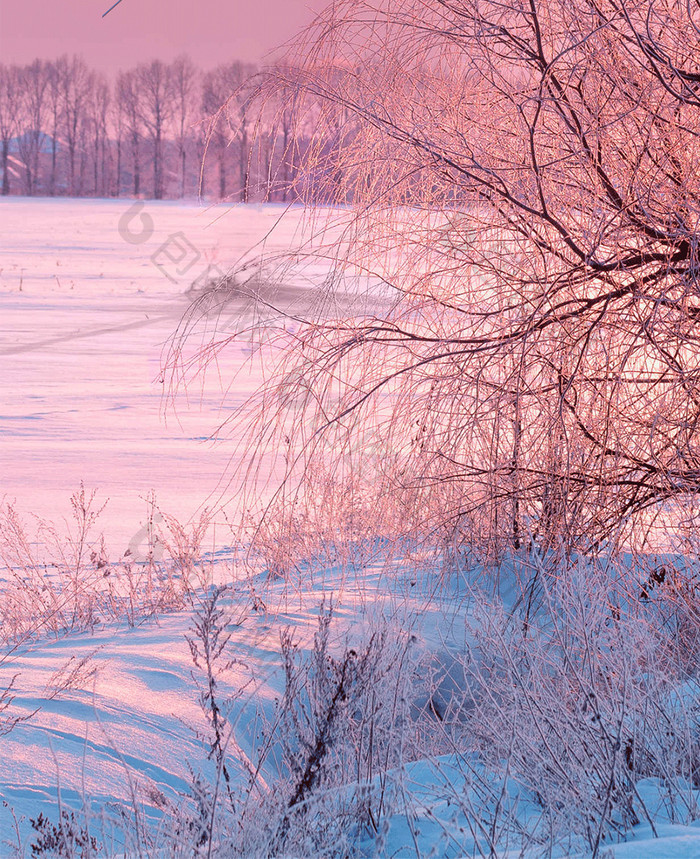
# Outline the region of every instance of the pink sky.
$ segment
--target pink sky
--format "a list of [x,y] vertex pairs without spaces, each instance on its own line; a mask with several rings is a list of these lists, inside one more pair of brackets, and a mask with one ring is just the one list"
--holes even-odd
[[183,52],[188,53],[199,66],[206,67],[236,59],[258,62],[269,51],[289,39],[327,5],[328,0],[124,0],[105,18],[100,17],[115,0],[0,0],[0,61],[26,63],[37,57],[51,59],[64,53],[80,53],[91,66],[110,72],[153,58],[168,60]]

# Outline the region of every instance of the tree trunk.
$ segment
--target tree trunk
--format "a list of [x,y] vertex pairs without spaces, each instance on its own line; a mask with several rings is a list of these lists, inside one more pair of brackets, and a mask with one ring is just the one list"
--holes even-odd
[[9,139],[4,138],[2,142],[2,172],[3,176],[2,181],[2,195],[5,196],[9,195],[10,191],[9,166]]

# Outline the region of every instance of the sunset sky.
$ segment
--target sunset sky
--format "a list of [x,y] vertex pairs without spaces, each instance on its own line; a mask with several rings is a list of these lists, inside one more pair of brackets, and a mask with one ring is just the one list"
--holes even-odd
[[105,18],[100,17],[115,0],[0,0],[0,59],[5,62],[26,63],[38,57],[52,59],[64,53],[81,54],[90,65],[109,73],[155,57],[168,60],[183,52],[188,53],[199,66],[208,67],[230,60],[258,61],[292,36],[327,5],[328,0],[202,0],[124,0]]

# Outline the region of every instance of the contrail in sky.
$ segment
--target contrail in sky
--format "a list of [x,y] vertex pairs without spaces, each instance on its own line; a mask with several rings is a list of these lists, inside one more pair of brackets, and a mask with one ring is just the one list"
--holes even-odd
[[116,2],[101,16],[104,18],[110,12],[118,5],[123,1],[121,0],[116,0]]

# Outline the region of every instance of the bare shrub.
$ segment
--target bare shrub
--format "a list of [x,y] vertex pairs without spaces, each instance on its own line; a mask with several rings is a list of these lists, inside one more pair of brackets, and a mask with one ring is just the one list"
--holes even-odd
[[271,841],[273,855],[283,854],[288,842],[304,852],[319,855],[343,855],[344,851],[352,852],[353,839],[376,835],[387,807],[383,775],[416,752],[408,717],[413,661],[410,651],[410,638],[379,628],[355,646],[343,645],[335,656],[331,638],[332,606],[326,611],[322,605],[313,651],[305,660],[287,634],[282,637],[286,692],[281,704],[280,725],[289,777],[284,790],[284,808]]
[[201,563],[201,544],[208,525],[208,514],[204,513],[199,522],[187,529],[170,516],[159,515],[164,524],[160,528],[154,517],[158,509],[153,497],[147,503],[146,548],[143,558],[133,558],[130,548],[116,561],[110,560],[107,546],[97,528],[99,518],[105,507],[96,504],[94,491],[90,493],[82,486],[71,498],[72,524],[60,529],[55,523],[37,520],[32,531],[11,504],[5,504],[0,511],[0,555],[4,580],[0,588],[0,617],[2,621],[2,641],[15,643],[44,635],[56,635],[94,629],[100,622],[125,620],[133,626],[140,618],[176,609],[188,603],[193,590],[205,583],[208,573]]
[[59,822],[53,825],[41,812],[37,818],[31,820],[32,827],[37,833],[36,839],[31,846],[31,857],[64,857],[68,859],[86,858],[98,854],[98,841],[86,828],[77,821],[74,813],[62,809]]
[[[673,629],[658,623],[657,607],[641,604],[636,597],[637,581],[627,570],[601,569],[583,562],[568,573],[542,581],[541,606],[527,618],[479,597],[472,627],[474,645],[464,662],[470,706],[459,754],[476,753],[477,765],[470,767],[469,781],[473,786],[476,772],[484,801],[478,813],[492,821],[490,832],[500,831],[500,838],[523,839],[525,833],[508,820],[508,805],[512,808],[517,786],[541,811],[526,839],[541,843],[543,853],[558,843],[572,850],[583,843],[595,856],[605,845],[623,838],[640,820],[652,826],[662,818],[688,823],[698,816],[697,776],[700,753],[698,690],[700,664],[696,661],[690,676],[686,659],[668,650],[674,636]],[[640,791],[640,781],[655,778],[660,786],[654,807],[647,807]],[[466,798],[465,813],[473,820],[474,789]],[[510,795],[499,802],[495,783]]]
[[202,735],[213,769],[193,771],[187,805],[180,811],[171,808],[174,824],[170,826],[172,850],[193,850],[194,855],[267,856],[307,855],[351,856],[359,843],[371,843],[383,831],[385,818],[394,806],[390,770],[418,753],[418,731],[412,731],[409,718],[415,663],[410,637],[379,625],[351,646],[342,636],[335,640],[332,631],[333,609],[321,607],[312,649],[305,653],[286,631],[281,634],[281,657],[285,690],[270,718],[255,717],[263,722],[252,750],[246,754],[236,742],[235,733],[242,706],[256,707],[244,694],[254,687],[253,679],[225,695],[219,687],[237,661],[231,650],[226,622],[228,610],[219,603],[225,592],[217,589],[208,596],[195,618],[189,644],[199,673],[200,701],[208,728]]

